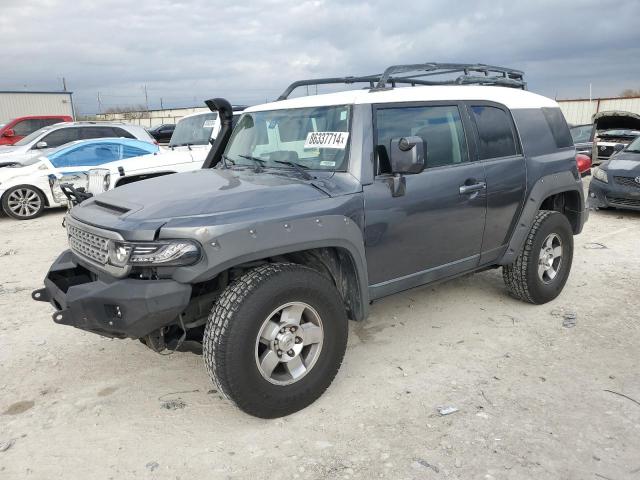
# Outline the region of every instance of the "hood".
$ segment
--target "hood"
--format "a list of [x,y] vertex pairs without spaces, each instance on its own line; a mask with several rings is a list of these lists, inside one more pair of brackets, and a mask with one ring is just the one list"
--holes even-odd
[[278,209],[305,202],[328,198],[329,194],[307,181],[294,177],[277,174],[255,173],[251,170],[201,169],[195,171],[158,177],[119,187],[84,202],[72,209],[71,214],[77,220],[100,227],[119,230],[126,238],[133,240],[153,239],[154,232],[168,221],[183,217],[214,216],[216,224],[235,222],[248,213],[254,216],[263,211]]
[[20,161],[20,159],[26,159],[41,155],[45,155],[51,149],[30,150],[29,148],[21,146],[18,147],[12,146],[10,147],[4,147],[0,148],[0,162],[15,161]]
[[25,151],[25,147],[17,146],[0,146],[0,158],[10,155],[14,155],[17,153],[24,153]]
[[640,175],[640,154],[627,152],[622,151],[606,162],[603,163],[601,167],[606,170],[613,173],[618,173],[622,176],[636,176]]
[[592,118],[595,126],[596,130],[600,131],[605,130],[621,129],[640,130],[640,115],[631,112],[619,111],[605,111],[594,114]]
[[19,163],[2,167],[2,160],[0,160],[0,188],[2,188],[2,183],[7,181],[16,179],[18,177],[25,177],[30,175],[39,170],[49,170],[43,161],[38,161],[32,164],[26,166]]

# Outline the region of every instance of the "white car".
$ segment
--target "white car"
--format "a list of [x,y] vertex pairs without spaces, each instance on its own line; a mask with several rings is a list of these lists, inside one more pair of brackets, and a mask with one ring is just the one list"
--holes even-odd
[[[122,185],[158,176],[196,170],[200,169],[221,127],[217,112],[207,112],[185,116],[177,123],[168,148],[162,148],[158,155],[149,155],[133,159],[120,160],[103,165],[99,168],[90,170],[86,191],[95,195]],[[232,123],[234,126],[245,107],[235,107]]]
[[87,172],[92,168],[115,160],[143,156],[154,156],[159,151],[159,147],[152,143],[132,139],[118,138],[77,141],[50,151],[45,155],[30,158],[21,162],[0,167],[0,202],[5,213],[16,219],[23,220],[36,218],[45,208],[67,206],[67,199],[60,188],[60,183],[69,183],[82,186],[86,185]]

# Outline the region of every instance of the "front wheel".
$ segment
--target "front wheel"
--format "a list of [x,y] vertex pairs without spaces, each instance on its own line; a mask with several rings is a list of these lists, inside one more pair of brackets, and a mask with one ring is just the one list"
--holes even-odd
[[206,368],[220,391],[246,413],[263,418],[276,418],[296,412],[314,402],[329,386],[340,367],[346,348],[348,330],[346,314],[342,299],[331,281],[317,271],[300,265],[279,263],[263,265],[247,272],[224,291],[214,305],[204,333],[203,352]]
[[562,290],[568,278],[572,264],[573,250],[573,233],[568,218],[559,212],[542,210],[537,214],[522,251],[513,264],[503,267],[503,279],[511,294],[517,298],[530,303],[539,304],[547,303],[557,297]]
[[44,209],[45,205],[45,199],[43,194],[37,189],[29,185],[20,185],[9,189],[2,197],[2,207],[6,214],[18,220],[26,220],[38,217]]

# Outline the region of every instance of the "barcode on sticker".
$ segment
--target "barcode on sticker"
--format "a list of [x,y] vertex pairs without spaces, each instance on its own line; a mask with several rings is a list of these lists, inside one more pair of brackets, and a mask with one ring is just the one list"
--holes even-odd
[[349,132],[309,132],[306,138],[304,148],[324,148],[345,149],[349,135]]
[[203,124],[202,128],[213,128],[215,125],[215,119],[207,119]]

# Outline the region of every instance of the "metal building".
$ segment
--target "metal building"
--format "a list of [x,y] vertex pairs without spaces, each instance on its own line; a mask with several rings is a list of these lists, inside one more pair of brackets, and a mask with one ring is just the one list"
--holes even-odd
[[67,115],[75,118],[72,97],[72,92],[64,91],[51,92],[39,91],[0,91],[0,123],[17,117],[33,115]]
[[568,123],[573,125],[586,124],[591,123],[592,116],[596,113],[604,111],[625,111],[640,114],[640,97],[628,97],[626,98],[614,97],[602,98],[566,100],[558,100],[558,103]]
[[176,108],[157,110],[137,111],[114,113],[102,113],[95,116],[97,120],[104,121],[120,121],[139,125],[148,128],[163,124],[171,123],[175,123],[185,116],[194,113],[205,113],[210,111],[206,106],[200,107]]

